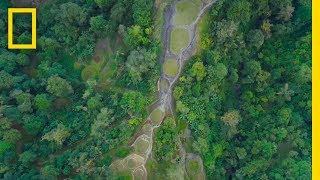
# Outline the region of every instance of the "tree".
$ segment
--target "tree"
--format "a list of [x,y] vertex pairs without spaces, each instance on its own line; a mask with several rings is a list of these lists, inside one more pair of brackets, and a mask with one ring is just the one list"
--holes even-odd
[[206,69],[202,62],[197,62],[195,63],[194,63],[191,69],[191,75],[192,77],[196,77],[197,81],[201,81],[206,75]]
[[66,139],[67,138],[70,136],[70,133],[68,129],[62,124],[58,124],[56,128],[52,130],[43,136],[42,139],[43,140],[53,141],[59,144],[59,145],[63,145],[62,144]]
[[61,97],[66,96],[73,93],[73,89],[69,82],[62,78],[57,75],[52,75],[54,76],[49,77],[47,83],[47,88],[46,88],[48,92],[52,93],[53,95]]
[[271,24],[269,19],[265,20],[264,20],[261,26],[261,29],[264,35],[265,39],[269,39],[271,36],[271,30],[272,24]]
[[238,30],[239,23],[235,23],[234,21],[229,21],[223,20],[218,22],[217,22],[215,27],[213,28],[217,29],[215,31],[217,44],[224,45],[228,42],[233,40],[234,37],[236,37]]
[[247,74],[247,78],[243,80],[243,82],[248,83],[252,83],[256,80],[256,76],[262,71],[260,62],[256,61],[249,61],[245,63],[245,73]]
[[296,74],[295,77],[296,82],[300,84],[301,85],[306,83],[311,82],[311,78],[312,72],[311,74],[311,69],[307,64],[303,64],[299,66],[301,67],[300,68]]
[[3,140],[7,142],[12,144],[16,144],[21,138],[22,137],[20,132],[18,130],[14,129],[10,129],[3,132]]
[[48,111],[50,108],[52,104],[52,103],[47,94],[39,94],[34,98],[34,102],[37,109],[41,111]]
[[125,92],[122,97],[120,102],[121,106],[124,110],[130,114],[133,113],[137,114],[141,114],[144,110],[144,109],[148,103],[148,99],[142,95],[142,94],[138,92],[131,91],[129,92]]
[[214,66],[209,66],[208,69],[208,77],[213,78],[211,79],[215,82],[213,83],[219,84],[217,83],[221,81],[227,76],[228,72],[228,71],[226,67],[223,63],[218,63]]
[[286,99],[284,100],[291,101],[291,97],[295,92],[289,88],[289,84],[287,83],[284,84],[284,85],[277,94],[282,96]]
[[237,148],[239,147],[235,148],[236,154],[237,152],[237,156],[241,161],[241,159],[245,159],[247,155],[246,149],[244,148]]
[[177,145],[178,132],[177,132],[175,120],[172,118],[166,118],[163,122],[163,124],[158,130],[155,135],[155,146],[154,144],[155,157],[158,162],[170,161],[173,158],[177,148],[178,144]]
[[277,18],[285,21],[289,21],[292,16],[294,11],[294,7],[293,7],[290,5],[289,5],[285,7],[282,7],[278,14]]
[[11,149],[13,146],[12,144],[5,141],[0,140],[0,154],[1,154]]
[[30,34],[26,32],[24,33],[23,33],[19,36],[17,40],[18,44],[31,44],[32,42],[31,34]]
[[105,7],[109,7],[113,4],[114,0],[94,0],[97,5],[101,8]]
[[132,8],[133,12],[133,16],[135,24],[139,25],[143,27],[149,26],[152,19],[151,15],[154,2],[153,0],[134,0]]
[[37,156],[31,151],[27,151],[23,152],[23,153],[19,155],[19,159],[18,161],[24,166],[28,166],[29,164],[30,163],[35,161]]
[[177,100],[181,99],[180,98],[183,94],[183,89],[181,87],[177,86],[178,87],[175,87],[173,94],[174,98]]
[[78,59],[78,61],[86,61],[93,55],[95,47],[95,39],[93,35],[93,34],[88,31],[83,31],[77,41],[76,45],[71,48],[71,50],[72,54],[76,56]]
[[289,108],[284,108],[280,109],[278,113],[279,118],[279,122],[282,126],[283,125],[287,126],[291,118],[292,114],[292,110]]
[[11,75],[5,71],[1,70],[3,71],[0,71],[0,89],[2,90],[11,88],[14,84],[18,82],[18,78]]
[[80,7],[78,4],[70,2],[66,2],[68,3],[61,4],[60,7],[59,13],[56,14],[56,21],[60,23],[65,25],[66,27],[71,25],[80,26],[84,24],[86,22],[87,18],[87,14],[84,9],[85,8]]
[[32,134],[37,135],[42,129],[45,125],[45,119],[39,116],[29,115],[27,114],[23,116],[23,120],[24,128],[29,132]]
[[42,178],[47,179],[56,179],[56,178],[59,174],[58,170],[52,165],[44,165],[46,166],[42,167],[40,171],[41,173]]
[[248,38],[247,38],[250,45],[257,48],[260,48],[264,42],[264,36],[262,31],[258,29],[254,29],[256,30],[251,30],[248,34]]
[[122,22],[122,20],[123,20],[126,13],[127,8],[125,6],[122,2],[119,2],[117,3],[112,7],[110,17],[112,20],[118,23]]
[[198,137],[196,141],[195,140],[193,144],[192,145],[192,146],[195,151],[200,153],[203,154],[207,153],[209,150],[208,144],[207,140],[201,137]]
[[231,127],[236,127],[241,120],[241,118],[240,114],[238,110],[232,110],[227,112],[221,117],[221,120],[227,125]]
[[91,135],[94,136],[99,137],[103,137],[105,129],[106,128],[114,121],[114,118],[110,116],[112,112],[107,108],[102,108],[97,116],[97,117],[91,127]]
[[139,44],[147,40],[144,37],[143,30],[140,25],[135,25],[131,27],[126,29],[124,36],[124,41],[127,46],[132,49],[136,48]]
[[155,66],[155,60],[157,56],[156,53],[148,51],[145,50],[147,49],[139,49],[131,51],[129,56],[128,57],[126,62],[126,66],[130,74],[130,75],[135,82],[141,81],[142,79],[142,75],[147,72]]
[[40,55],[41,59],[46,60],[50,60],[58,58],[59,53],[58,55],[59,48],[61,48],[60,44],[56,41],[58,40],[49,37],[41,36],[38,41],[38,45],[42,51],[42,52],[38,54]]
[[109,28],[107,20],[101,15],[97,15],[99,16],[91,17],[90,20],[90,27],[91,25],[90,30],[92,31],[99,37],[106,35],[107,35],[108,31],[109,33]]
[[230,3],[230,6],[227,12],[228,12],[227,15],[228,19],[233,21],[237,21],[243,24],[245,24],[250,20],[251,14],[251,4],[246,0],[235,0]]
[[92,110],[100,108],[102,106],[101,97],[100,95],[96,95],[96,96],[90,98],[87,103],[88,109]]

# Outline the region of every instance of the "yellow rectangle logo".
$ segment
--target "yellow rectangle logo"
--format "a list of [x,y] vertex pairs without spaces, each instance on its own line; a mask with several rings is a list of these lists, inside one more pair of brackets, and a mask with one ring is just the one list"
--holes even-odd
[[[9,8],[8,11],[8,49],[36,49],[36,8]],[[31,13],[32,17],[32,43],[30,44],[14,44],[13,41],[13,19],[14,13]]]

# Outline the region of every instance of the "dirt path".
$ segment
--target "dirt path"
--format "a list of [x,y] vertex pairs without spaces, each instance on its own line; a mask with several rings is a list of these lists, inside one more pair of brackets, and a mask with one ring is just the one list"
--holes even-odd
[[[172,92],[175,84],[180,76],[181,75],[184,63],[190,58],[196,49],[196,41],[198,37],[196,29],[196,26],[204,14],[215,1],[216,0],[202,0],[202,4],[199,8],[199,11],[195,20],[191,23],[187,25],[177,25],[174,21],[174,17],[176,14],[177,0],[170,6],[165,14],[165,27],[163,36],[164,54],[161,63],[162,69],[161,76],[158,83],[159,97],[157,101],[158,106],[152,111],[148,117],[146,122],[139,133],[139,136],[136,138],[131,146],[134,148],[134,152],[124,158],[113,162],[110,166],[113,170],[120,172],[131,172],[134,179],[147,179],[147,173],[145,165],[151,154],[153,142],[154,130],[159,127],[164,119],[166,112],[174,116]],[[170,49],[171,33],[174,28],[182,28],[188,31],[189,35],[189,44],[177,54],[173,54]],[[167,58],[175,59],[179,67],[178,73],[173,76],[166,75],[163,70],[164,62]],[[190,153],[186,153],[180,142],[179,144],[179,148],[182,153],[183,159],[198,159],[199,163],[201,163],[201,171],[203,171],[202,159],[197,155]],[[164,79],[169,84],[165,87],[161,87],[161,83]]]

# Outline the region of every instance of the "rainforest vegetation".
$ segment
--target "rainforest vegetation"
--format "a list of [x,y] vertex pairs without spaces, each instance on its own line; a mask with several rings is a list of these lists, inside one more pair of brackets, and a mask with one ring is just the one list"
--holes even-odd
[[[157,98],[157,82],[160,76],[163,47],[162,37],[165,18],[163,13],[173,1],[169,0],[62,0],[14,1],[0,1],[0,179],[132,179],[129,174],[118,174],[110,168],[110,164],[117,159],[123,158],[134,150],[128,145],[140,130],[149,113],[149,108]],[[148,179],[163,179],[166,175],[178,170],[172,165],[182,163],[179,157],[180,145],[184,146],[185,151],[197,154],[201,157],[206,179],[311,179],[311,9],[311,0],[218,0],[211,7],[201,21],[198,27],[198,49],[182,69],[182,74],[174,88],[173,95],[175,110],[173,114],[168,116],[154,134],[151,161],[147,162]],[[7,35],[8,11],[9,7],[37,7],[37,50],[16,50],[8,49]],[[31,14],[15,14],[14,19],[14,43],[31,43]],[[182,138],[188,129],[190,135]],[[190,168],[197,165],[191,163]]]

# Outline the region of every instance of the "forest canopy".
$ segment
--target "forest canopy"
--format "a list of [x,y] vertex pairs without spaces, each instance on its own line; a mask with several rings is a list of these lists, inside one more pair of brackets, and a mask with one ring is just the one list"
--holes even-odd
[[[0,1],[0,179],[132,179],[133,175],[129,171],[119,172],[112,167],[112,163],[132,156],[144,146],[150,154],[144,163],[149,179],[267,179],[311,179],[311,68],[311,0],[218,0],[208,9],[194,29],[197,34],[196,49],[184,64],[165,63],[166,37],[174,43],[188,43],[192,33],[184,32],[186,39],[174,39],[170,36],[164,37],[165,32],[170,30],[170,11],[178,2],[171,0],[80,0],[21,1]],[[9,7],[37,7],[37,48],[33,50],[8,50],[7,34],[8,12]],[[30,16],[15,16],[14,27],[14,42],[22,43],[29,42],[31,38]],[[155,108],[163,99],[164,88],[172,95],[172,112],[163,112],[165,107]],[[210,1],[182,0],[178,10],[184,12],[184,5],[190,5],[188,17],[202,4]],[[177,83],[171,84],[161,79],[172,65],[174,70],[167,73],[168,79],[176,79]],[[149,141],[137,141],[140,133],[151,133]],[[176,25],[180,27],[189,27],[189,25]],[[137,162],[128,162],[129,166]],[[172,58],[179,55],[172,53]]]

